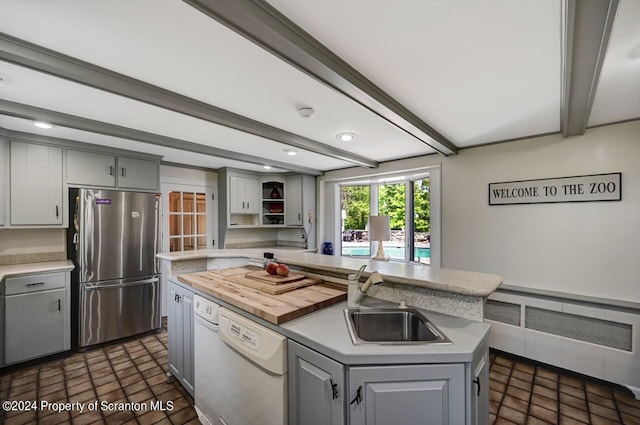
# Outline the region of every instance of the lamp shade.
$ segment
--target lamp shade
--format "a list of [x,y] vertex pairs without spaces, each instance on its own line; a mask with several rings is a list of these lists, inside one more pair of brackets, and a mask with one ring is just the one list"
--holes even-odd
[[370,240],[377,241],[387,241],[391,239],[390,222],[390,216],[370,216],[369,221],[369,236]]

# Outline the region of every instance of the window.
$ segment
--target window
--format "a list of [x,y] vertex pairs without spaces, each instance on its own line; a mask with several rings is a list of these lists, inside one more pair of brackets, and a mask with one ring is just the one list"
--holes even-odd
[[171,191],[169,194],[169,249],[171,252],[178,251],[190,251],[202,249],[206,249],[207,233],[207,225],[206,197],[205,193],[180,191]]
[[340,191],[341,215],[342,227],[342,255],[349,256],[369,256],[371,251],[369,240],[367,236],[366,228],[370,211],[370,186],[355,185],[351,186],[341,186]]
[[368,239],[368,219],[370,215],[390,215],[391,240],[383,242],[385,253],[394,260],[420,262],[424,264],[431,264],[431,203],[430,178],[427,173],[410,177],[400,176],[355,184],[345,184],[340,186],[341,219],[342,225],[341,252],[342,256],[371,256],[377,247],[376,242]]

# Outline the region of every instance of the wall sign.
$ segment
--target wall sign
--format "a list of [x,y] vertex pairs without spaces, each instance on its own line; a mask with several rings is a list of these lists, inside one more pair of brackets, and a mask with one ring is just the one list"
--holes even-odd
[[489,205],[531,204],[538,203],[583,202],[606,201],[621,201],[621,173],[610,173],[608,174],[601,174],[543,179],[493,183],[489,183]]

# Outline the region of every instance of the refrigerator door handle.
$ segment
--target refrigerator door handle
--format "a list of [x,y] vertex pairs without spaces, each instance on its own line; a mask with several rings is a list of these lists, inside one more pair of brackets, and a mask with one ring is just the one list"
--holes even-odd
[[93,283],[83,283],[83,290],[90,291],[90,290],[109,289],[125,287],[137,286],[147,284],[158,282],[160,280],[156,277],[152,278],[137,281],[133,281],[125,283],[107,284],[97,285]]

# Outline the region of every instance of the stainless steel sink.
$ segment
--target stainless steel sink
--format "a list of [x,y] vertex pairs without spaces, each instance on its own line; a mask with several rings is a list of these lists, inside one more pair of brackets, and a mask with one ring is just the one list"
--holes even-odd
[[420,312],[414,309],[356,309],[352,308],[344,310],[348,329],[352,340],[355,345],[367,344],[380,345],[443,344],[451,344],[450,340]]

